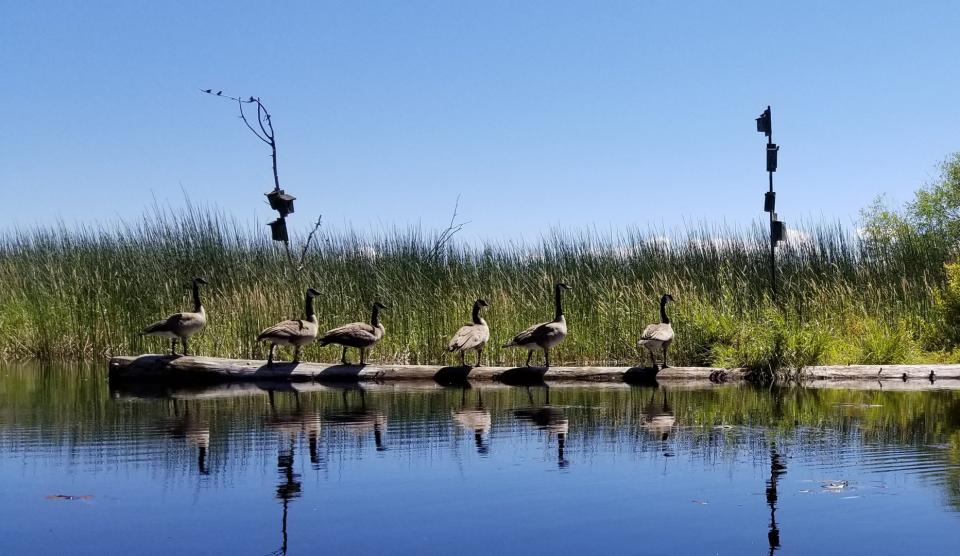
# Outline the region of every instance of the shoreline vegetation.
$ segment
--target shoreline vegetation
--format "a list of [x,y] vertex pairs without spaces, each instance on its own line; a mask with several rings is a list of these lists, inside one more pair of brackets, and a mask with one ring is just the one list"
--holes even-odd
[[[877,364],[955,362],[949,325],[960,287],[960,273],[951,265],[948,245],[928,234],[898,231],[896,236],[870,240],[838,224],[815,224],[796,231],[778,248],[779,300],[770,297],[766,230],[758,224],[750,228],[696,226],[671,236],[631,229],[610,233],[552,230],[537,245],[467,245],[446,234],[413,227],[376,235],[319,229],[300,270],[280,245],[215,211],[189,206],[177,211],[156,209],[136,223],[112,227],[51,227],[0,232],[0,355],[4,358],[78,358],[165,351],[166,342],[137,335],[145,325],[170,312],[188,308],[190,278],[203,275],[211,284],[204,292],[210,325],[190,341],[194,353],[224,357],[265,358],[268,347],[255,341],[260,330],[278,320],[298,316],[307,286],[321,290],[315,301],[321,331],[342,322],[366,319],[371,301],[382,300],[392,307],[383,314],[387,337],[370,353],[371,362],[452,365],[456,356],[444,353],[450,335],[469,320],[471,303],[480,296],[491,303],[485,315],[492,333],[484,365],[522,365],[527,352],[498,347],[526,324],[550,317],[552,283],[562,279],[575,288],[565,300],[571,335],[550,354],[559,365],[634,365],[647,361],[636,340],[646,324],[657,321],[660,293],[672,293],[678,302],[671,307],[676,336],[670,352],[672,364],[776,371],[818,364]],[[331,363],[339,358],[339,348],[306,346],[303,360]],[[293,237],[290,248],[295,254],[305,238]]]

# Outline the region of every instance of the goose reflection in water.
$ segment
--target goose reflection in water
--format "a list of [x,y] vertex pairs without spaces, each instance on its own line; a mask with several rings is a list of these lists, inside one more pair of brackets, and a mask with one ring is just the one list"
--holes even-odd
[[[365,437],[372,433],[377,451],[385,451],[386,447],[382,438],[387,425],[387,417],[377,409],[368,409],[366,401],[366,391],[361,387],[355,385],[344,389],[342,395],[343,407],[342,411],[328,412],[323,415],[323,419],[327,424],[352,433],[361,438]],[[360,401],[359,405],[354,405],[349,402],[349,396],[350,392],[357,392]]]
[[482,397],[482,391],[477,388],[477,401],[473,409],[466,408],[466,400],[468,387],[461,388],[461,409],[457,410],[452,410],[452,417],[455,423],[464,429],[473,431],[476,448],[478,453],[482,455],[489,453],[489,449],[484,440],[483,435],[490,430],[492,421],[490,411],[484,408]]
[[657,390],[654,390],[648,403],[642,408],[641,427],[663,443],[667,441],[676,424],[676,418],[671,407],[667,402],[665,390],[659,389],[661,396],[659,404],[656,400]]
[[276,390],[268,390],[269,412],[265,420],[264,427],[278,433],[277,448],[277,468],[279,481],[275,491],[275,497],[280,501],[282,510],[280,527],[281,535],[281,543],[279,548],[270,554],[286,555],[288,547],[288,531],[287,527],[290,502],[300,496],[302,489],[301,476],[294,471],[294,467],[297,442],[301,435],[307,436],[311,462],[315,469],[319,469],[321,462],[318,452],[317,445],[322,421],[318,412],[314,410],[305,410],[301,404],[299,394],[295,389],[278,390],[292,395],[294,401],[293,408],[281,409],[276,402]]
[[551,436],[556,435],[558,444],[557,453],[557,466],[562,469],[568,467],[569,463],[564,454],[566,437],[569,431],[569,421],[563,408],[550,406],[550,392],[549,387],[544,386],[545,396],[544,404],[536,407],[531,388],[527,388],[528,399],[533,407],[514,410],[514,415],[520,422],[529,422],[538,429],[547,432],[547,442],[549,443]]
[[274,390],[269,390],[268,394],[270,413],[265,422],[265,427],[280,432],[283,437],[293,443],[302,433],[307,439],[309,456],[312,467],[318,470],[325,465],[319,453],[319,436],[322,426],[322,417],[318,411],[310,409],[306,410],[301,406],[299,394],[296,390],[291,390],[295,403],[293,410],[280,411],[276,406]]
[[289,503],[300,496],[302,489],[302,485],[299,474],[294,472],[296,433],[290,433],[286,430],[282,430],[278,445],[277,465],[279,481],[276,491],[276,498],[280,500],[282,509],[281,520],[281,546],[271,554],[286,555],[288,546],[288,532],[287,527],[288,519]]
[[179,404],[177,400],[172,400],[174,417],[168,424],[165,431],[171,438],[185,441],[188,447],[197,451],[197,469],[200,475],[208,475],[209,471],[207,461],[207,457],[210,440],[210,431],[207,424],[194,417],[190,411],[190,406],[186,405],[181,415]]

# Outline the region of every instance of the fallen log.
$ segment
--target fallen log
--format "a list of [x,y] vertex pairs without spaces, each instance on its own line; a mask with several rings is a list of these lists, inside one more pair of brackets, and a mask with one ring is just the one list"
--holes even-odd
[[804,368],[801,375],[803,380],[842,380],[847,379],[880,380],[884,381],[893,380],[920,380],[935,381],[945,379],[960,379],[960,365],[939,364],[937,365],[854,365],[832,366],[812,366]]
[[430,380],[443,384],[451,384],[468,381],[496,381],[509,384],[525,384],[561,381],[626,382],[691,381],[714,382],[735,381],[744,378],[743,371],[714,368],[686,367],[670,367],[663,369],[636,367],[553,367],[546,369],[539,367],[476,367],[378,364],[354,365],[311,363],[277,363],[268,367],[265,361],[194,356],[143,355],[113,357],[109,364],[109,376],[111,380],[120,381],[128,380],[178,382],[309,382],[376,382]]

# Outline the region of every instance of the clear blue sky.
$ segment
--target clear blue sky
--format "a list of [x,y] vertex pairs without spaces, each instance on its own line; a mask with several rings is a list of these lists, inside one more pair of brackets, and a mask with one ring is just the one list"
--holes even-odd
[[767,104],[773,105],[775,140],[782,145],[777,183],[780,215],[789,223],[823,217],[848,223],[880,192],[899,202],[936,175],[936,163],[960,147],[960,4],[953,2],[488,2],[26,2],[3,0],[0,4],[0,98],[4,111],[0,135],[0,226],[102,220],[139,215],[154,199],[182,203],[181,185],[195,202],[213,203],[244,220],[266,222],[272,215],[261,196],[271,185],[268,151],[240,124],[233,104],[198,93],[200,87],[263,98],[275,115],[283,186],[300,199],[292,222],[303,227],[320,212],[331,225],[364,228],[412,222],[443,227],[458,194],[471,238],[535,237],[553,225],[616,227],[636,224],[670,228],[691,221],[742,223],[760,217],[765,184],[763,139],[752,121]]

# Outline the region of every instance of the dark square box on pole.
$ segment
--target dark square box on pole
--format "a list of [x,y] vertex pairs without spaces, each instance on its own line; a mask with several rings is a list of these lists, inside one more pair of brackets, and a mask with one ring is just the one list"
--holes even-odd
[[767,146],[766,168],[768,172],[775,172],[777,169],[777,162],[779,146],[770,142]]
[[272,239],[276,241],[288,242],[288,233],[284,218],[282,217],[268,224],[271,228]]
[[270,207],[274,210],[278,211],[281,217],[294,213],[294,205],[293,201],[297,198],[287,194],[281,189],[264,194],[267,196]]

